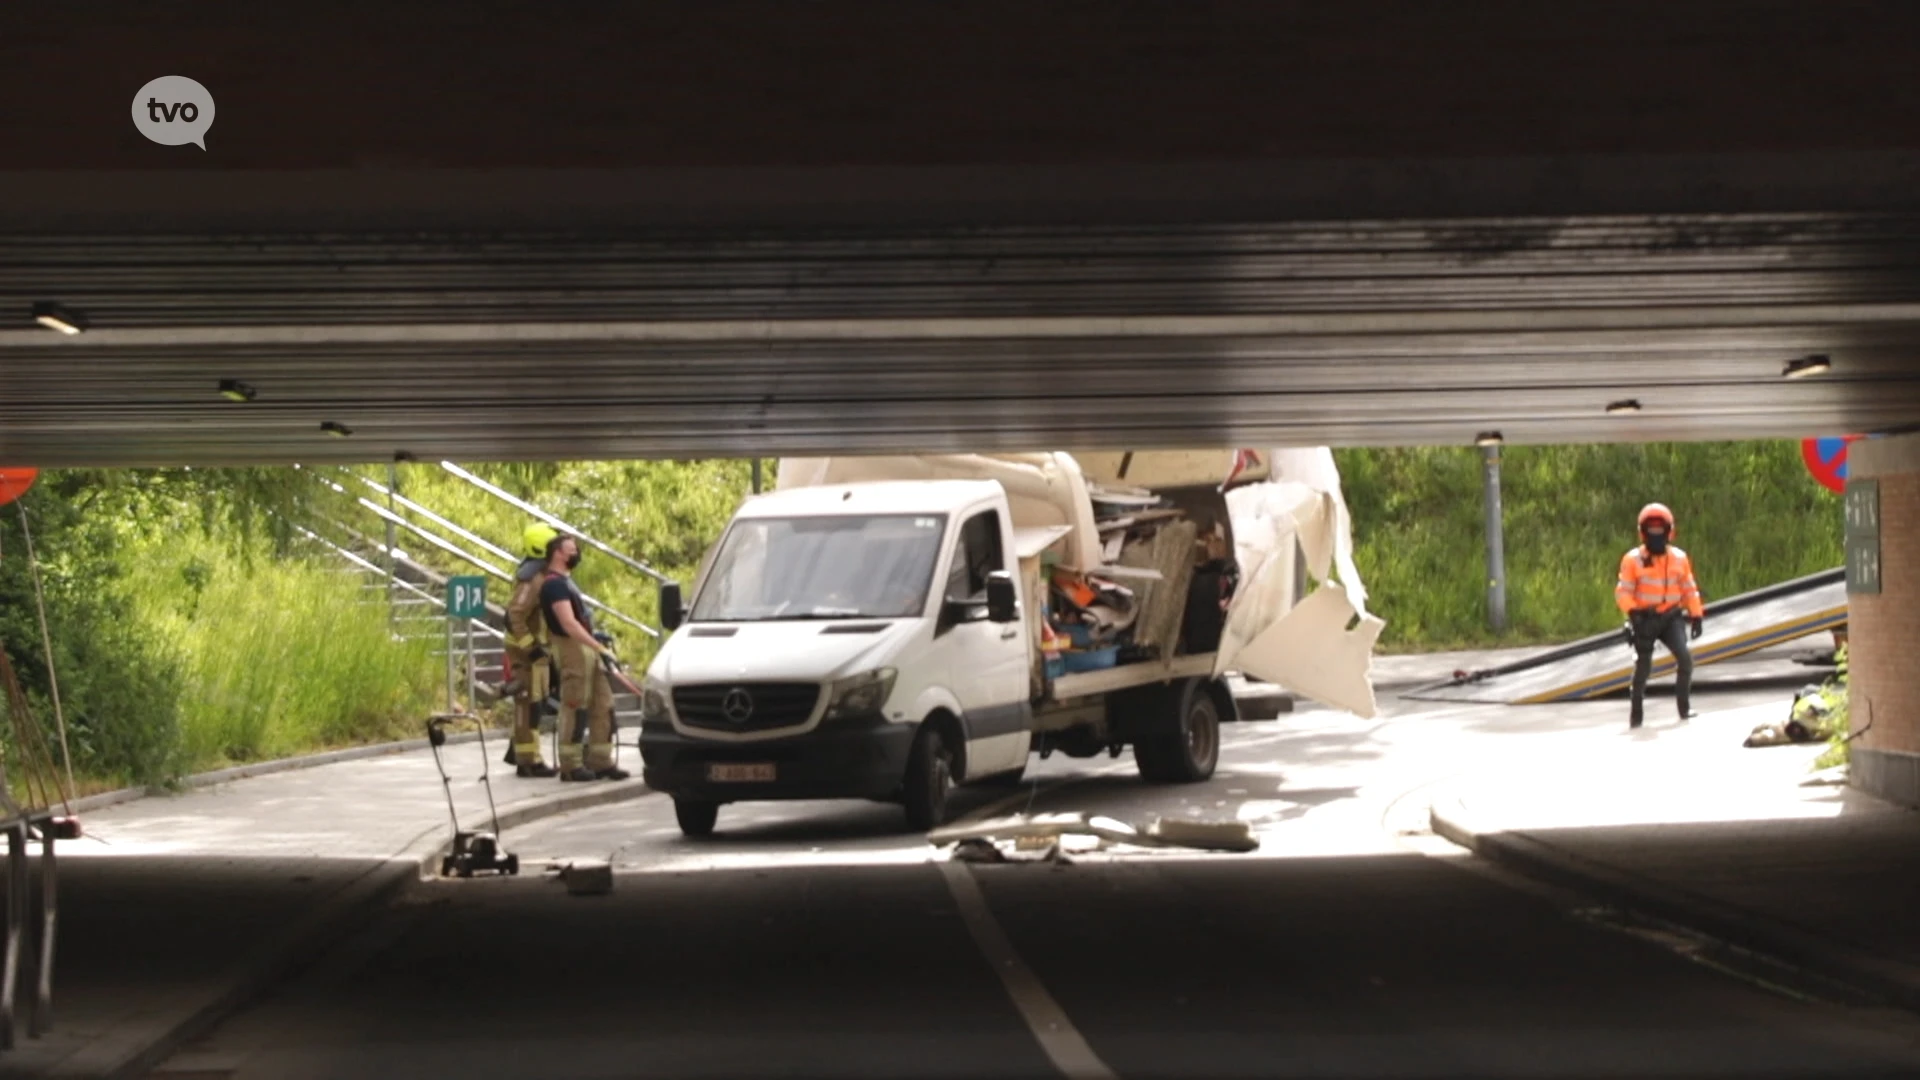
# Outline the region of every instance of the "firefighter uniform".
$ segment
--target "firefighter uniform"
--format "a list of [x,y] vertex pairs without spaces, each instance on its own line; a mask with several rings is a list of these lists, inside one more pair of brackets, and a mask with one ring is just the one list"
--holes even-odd
[[521,777],[551,777],[554,770],[542,761],[537,730],[537,712],[549,692],[548,632],[540,610],[540,593],[549,546],[559,537],[556,530],[537,522],[526,529],[522,539],[523,560],[516,571],[513,589],[506,607],[507,632],[503,643],[512,678],[505,688],[512,694],[513,706],[512,760]]
[[1663,643],[1675,659],[1676,703],[1681,720],[1692,715],[1689,704],[1693,662],[1688,641],[1702,636],[1704,608],[1689,555],[1671,542],[1674,532],[1674,517],[1667,507],[1657,503],[1646,506],[1638,516],[1642,544],[1622,555],[1616,588],[1616,604],[1628,620],[1627,633],[1637,655],[1631,690],[1630,727],[1643,725],[1645,688],[1651,673],[1654,645]]
[[568,637],[554,610],[564,605],[583,629],[592,635],[592,622],[583,597],[569,575],[549,568],[543,576],[540,598],[553,653],[560,667],[562,715],[559,772],[562,780],[625,779],[630,775],[614,765],[612,740],[613,696],[610,680],[601,658],[610,655],[599,643],[590,644]]

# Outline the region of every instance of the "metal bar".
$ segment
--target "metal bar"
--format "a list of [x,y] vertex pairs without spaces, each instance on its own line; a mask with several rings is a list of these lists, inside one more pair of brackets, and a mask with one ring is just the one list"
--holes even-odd
[[1496,445],[1482,446],[1488,601],[1488,613],[1491,629],[1496,632],[1504,631],[1507,621],[1502,498],[1500,479],[1500,447]]
[[[504,581],[514,582],[511,575],[467,552],[454,544],[394,515],[390,517],[388,511],[367,499],[356,496],[357,503],[385,519],[389,519],[435,546],[467,562]],[[590,606],[655,638],[661,637],[658,630],[583,593],[581,598]],[[344,491],[340,486],[322,477],[315,477],[321,481],[339,490]]]
[[0,1049],[13,1049],[17,1042],[17,987],[20,979],[28,893],[26,825],[24,819],[16,819],[7,829],[7,845],[8,853],[6,933],[4,969],[0,976]]
[[[295,525],[295,529],[304,535],[328,547],[340,556],[371,572],[382,572],[378,566],[347,549],[343,548],[302,526]],[[418,595],[418,600],[397,602],[402,605],[424,603],[444,608],[445,601],[411,583],[397,577],[392,579],[393,583],[400,588]],[[504,632],[481,621],[478,628],[484,633],[498,639],[504,640]]]
[[754,494],[760,494],[762,490],[762,459],[756,455],[752,460],[751,473],[751,489]]
[[[653,342],[927,340],[1044,338],[1225,337],[1368,333],[1441,333],[1713,328],[1731,326],[1863,325],[1920,321],[1920,302],[1711,304],[1662,308],[1637,305],[1617,309],[1573,307],[1475,311],[1378,311],[1237,315],[1110,315],[866,318],[725,319],[363,325],[184,326],[159,328],[93,328],[65,347],[267,345],[435,342],[448,343],[622,341]],[[0,347],[45,345],[43,330],[0,330]]]
[[447,553],[463,560],[502,580],[513,581],[512,576],[454,544],[388,511],[366,498],[356,496],[356,502],[386,520],[411,532]]
[[[388,582],[388,594],[390,609],[390,626],[393,620],[391,606],[395,598],[394,582],[398,580],[393,553],[395,543],[394,520],[398,518],[396,514],[393,519],[388,519],[385,523],[385,539],[386,571]],[[389,508],[391,511],[391,500],[398,485],[397,466],[390,461],[388,465],[389,485]]]
[[39,929],[39,956],[37,968],[36,990],[29,1027],[30,1036],[39,1037],[51,1031],[53,1024],[52,985],[58,912],[58,884],[55,848],[56,838],[51,821],[44,821],[41,827],[42,855],[40,860]]
[[443,460],[440,464],[443,469],[491,495],[540,520],[619,561],[628,567],[651,577],[657,582],[667,582],[666,576],[649,566],[618,551],[536,506],[517,497],[467,471],[450,461]]
[[395,503],[445,529],[489,554],[508,561],[510,565],[518,563],[518,557],[457,524],[439,515],[417,502],[398,495],[374,481],[363,476],[352,474],[363,483],[378,492],[388,495],[390,507]]
[[457,712],[455,693],[453,638],[453,620],[449,617],[445,622],[446,668],[446,689],[447,709],[449,713]]
[[1293,603],[1297,605],[1304,600],[1308,592],[1309,571],[1303,545],[1296,534],[1293,541]]
[[467,618],[465,636],[467,680],[468,686],[467,711],[471,713],[477,711],[477,672],[475,661],[473,627],[473,620]]

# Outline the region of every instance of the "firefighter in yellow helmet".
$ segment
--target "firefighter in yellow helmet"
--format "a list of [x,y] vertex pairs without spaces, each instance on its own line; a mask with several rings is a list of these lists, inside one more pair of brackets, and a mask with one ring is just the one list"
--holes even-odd
[[[595,638],[586,600],[569,575],[581,558],[577,539],[563,534],[549,546],[550,553],[541,579],[540,602],[552,649],[561,670],[561,713],[560,777],[563,781],[624,780],[631,774],[615,766],[612,756],[612,686],[601,660],[613,660],[611,649]],[[578,738],[584,725],[587,736],[584,748]]]
[[511,677],[501,690],[513,700],[513,729],[508,759],[521,777],[543,778],[555,776],[555,770],[542,760],[536,722],[536,711],[549,694],[548,632],[540,607],[540,592],[549,555],[560,534],[545,523],[535,522],[523,531],[521,545],[522,562],[518,565],[506,610],[507,633],[503,642]]
[[1675,659],[1676,703],[1681,721],[1693,716],[1688,703],[1693,665],[1689,644],[1703,633],[1704,607],[1689,555],[1674,543],[1674,514],[1662,504],[1652,503],[1641,510],[1638,520],[1641,544],[1622,555],[1616,589],[1616,604],[1627,617],[1627,633],[1637,656],[1631,691],[1630,728],[1640,728],[1644,719],[1643,698],[1651,670],[1654,644],[1663,643]]

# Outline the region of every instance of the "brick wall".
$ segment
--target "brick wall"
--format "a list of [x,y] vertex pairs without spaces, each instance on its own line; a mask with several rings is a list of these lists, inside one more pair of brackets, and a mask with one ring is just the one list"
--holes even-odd
[[1854,742],[1854,784],[1875,794],[1911,805],[1920,804],[1920,436],[1904,436],[1854,444],[1849,473],[1858,478],[1874,477],[1879,485],[1881,564],[1881,593],[1849,596],[1849,650],[1852,724],[1855,731],[1872,726]]

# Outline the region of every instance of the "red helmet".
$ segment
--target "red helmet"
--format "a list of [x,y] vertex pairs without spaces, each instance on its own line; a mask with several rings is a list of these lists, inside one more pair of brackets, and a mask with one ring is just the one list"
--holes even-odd
[[1674,515],[1665,505],[1658,503],[1649,503],[1638,514],[1638,527],[1643,534],[1652,520],[1662,520],[1666,524],[1669,538],[1675,533],[1675,526]]

